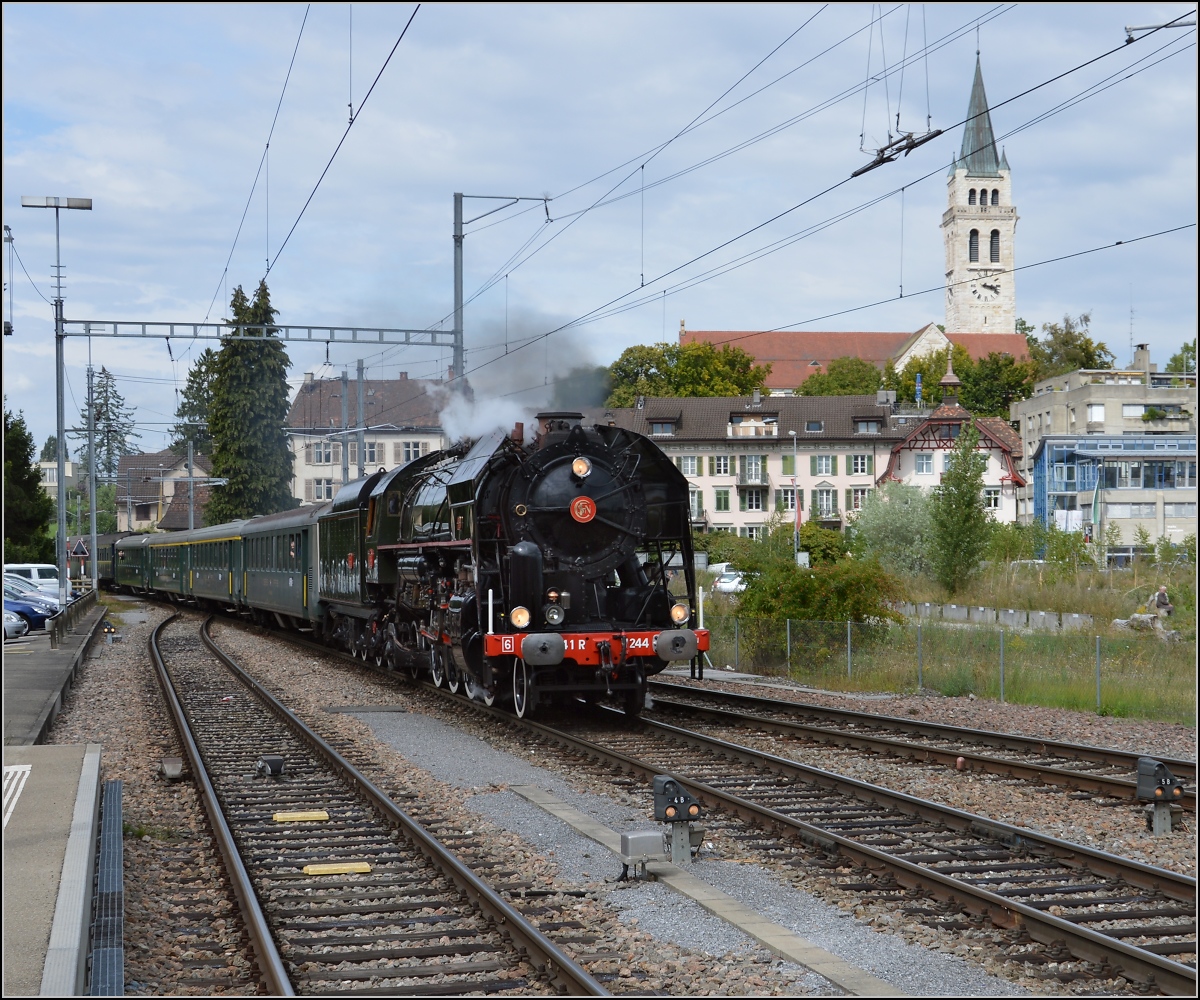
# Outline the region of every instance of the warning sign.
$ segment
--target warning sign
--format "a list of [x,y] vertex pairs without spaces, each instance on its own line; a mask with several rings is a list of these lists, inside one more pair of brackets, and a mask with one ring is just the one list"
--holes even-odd
[[79,539],[75,544],[70,554],[73,557],[81,557],[85,558],[89,556],[89,552],[82,539]]

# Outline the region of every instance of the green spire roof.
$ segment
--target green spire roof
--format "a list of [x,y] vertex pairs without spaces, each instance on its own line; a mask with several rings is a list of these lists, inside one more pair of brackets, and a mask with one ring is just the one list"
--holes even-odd
[[955,169],[965,168],[970,176],[998,177],[1001,168],[1007,169],[1007,162],[1001,163],[996,150],[978,54],[968,110],[968,120],[965,126],[962,144],[958,160],[954,164]]

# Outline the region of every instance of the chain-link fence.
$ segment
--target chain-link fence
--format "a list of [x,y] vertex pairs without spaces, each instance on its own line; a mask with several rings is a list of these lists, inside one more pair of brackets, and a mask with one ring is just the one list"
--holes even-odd
[[710,646],[705,670],[730,669],[765,676],[787,677],[803,685],[836,690],[905,692],[924,688],[951,696],[975,695],[996,700],[1169,720],[1191,724],[1195,723],[1196,642],[1166,642],[1156,636],[1111,637],[1062,632],[1050,633],[969,625],[887,622],[878,624],[709,616]]

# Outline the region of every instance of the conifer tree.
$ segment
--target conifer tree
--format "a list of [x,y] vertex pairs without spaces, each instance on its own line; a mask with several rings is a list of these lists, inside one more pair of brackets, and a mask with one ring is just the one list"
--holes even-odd
[[[135,408],[128,406],[117,388],[114,375],[103,366],[95,376],[93,386],[94,422],[94,435],[96,450],[96,473],[98,481],[113,481],[117,475],[121,456],[137,453],[132,443],[142,437],[135,429]],[[76,452],[80,468],[86,472],[90,466],[86,431],[78,431],[72,435],[82,440]],[[88,416],[86,402],[80,411],[80,427],[86,427]]]
[[983,492],[983,477],[987,460],[985,455],[977,450],[979,435],[973,423],[963,426],[956,446],[950,454],[948,466],[932,495],[930,505],[932,569],[936,578],[952,595],[962,588],[980,563],[990,539],[992,527]]
[[42,488],[40,471],[34,463],[35,445],[22,414],[14,415],[4,407],[4,470],[4,553],[6,562],[55,562],[55,548],[48,529],[56,514],[56,503]]
[[[213,476],[227,480],[227,485],[214,487],[205,515],[209,525],[289,509],[297,505],[290,488],[294,470],[285,427],[289,404],[286,378],[289,360],[283,346],[269,329],[253,339],[226,337],[216,357],[208,413],[209,432],[212,439]],[[270,327],[277,313],[271,306],[268,288],[262,280],[250,302],[239,285],[231,299],[231,325]]]
[[211,453],[212,443],[211,435],[207,425],[212,397],[212,389],[218,354],[210,348],[206,348],[198,357],[189,371],[175,414],[180,423],[172,427],[172,440],[169,448],[177,455],[186,455],[188,440],[192,442],[195,453],[207,455]]

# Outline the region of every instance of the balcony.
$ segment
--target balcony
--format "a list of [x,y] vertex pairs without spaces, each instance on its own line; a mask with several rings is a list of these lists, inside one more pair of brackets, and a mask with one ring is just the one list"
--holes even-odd
[[737,423],[731,422],[727,424],[727,436],[731,438],[760,437],[778,438],[778,421],[762,422],[743,421]]
[[738,487],[770,487],[770,475],[764,471],[759,473],[738,473],[735,478]]
[[708,520],[706,510],[701,507],[692,507],[690,510],[690,518],[693,524],[706,524]]

